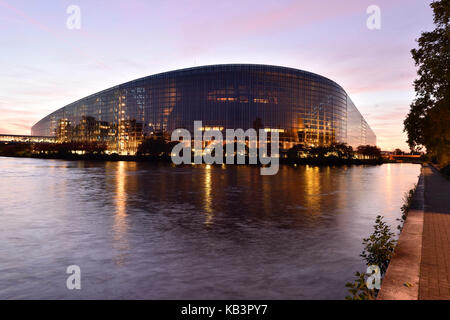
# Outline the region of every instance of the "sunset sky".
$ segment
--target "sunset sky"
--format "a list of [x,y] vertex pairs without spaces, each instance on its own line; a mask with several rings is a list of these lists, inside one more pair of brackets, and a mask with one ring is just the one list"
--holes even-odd
[[[410,52],[422,31],[432,30],[432,12],[428,0],[301,0],[293,1],[271,0],[184,1],[106,0],[27,0],[0,0],[0,133],[30,134],[30,126],[49,113],[80,98],[115,85],[144,76],[180,68],[211,64],[234,63],[253,63],[286,66],[314,72],[334,80],[345,89],[377,135],[379,146],[384,150],[391,150],[397,147],[407,150],[403,128],[403,120],[415,95],[412,85],[416,70]],[[381,8],[381,30],[370,30],[366,27],[367,7],[374,4]],[[81,30],[71,30],[66,27],[67,14],[66,10],[69,5],[78,5],[81,9]]]

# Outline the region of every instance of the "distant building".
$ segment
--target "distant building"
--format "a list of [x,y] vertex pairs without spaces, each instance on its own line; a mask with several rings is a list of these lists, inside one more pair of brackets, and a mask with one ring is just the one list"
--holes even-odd
[[0,142],[19,142],[38,143],[43,142],[50,143],[54,143],[56,140],[54,136],[37,136],[21,135],[1,134],[0,135]]
[[89,96],[68,105],[52,113],[41,120],[32,127],[32,135],[53,136],[59,141],[107,141],[109,151],[122,154],[135,153],[138,146],[145,137],[156,135],[169,136],[174,129],[183,128],[190,130],[193,135],[194,120],[202,120],[205,131],[213,128],[221,130],[241,128],[245,130],[252,128],[279,132],[281,149],[288,149],[299,143],[310,145],[325,145],[335,142],[345,142],[355,148],[359,145],[376,145],[376,137],[343,88],[331,80],[316,74],[291,68],[262,65],[235,64],[204,66],[167,72],[150,76],[125,83]]
[[417,153],[419,152],[413,153],[406,153],[398,154],[397,155],[395,151],[381,151],[382,158],[385,160],[400,162],[416,162],[420,161],[421,157],[424,153]]

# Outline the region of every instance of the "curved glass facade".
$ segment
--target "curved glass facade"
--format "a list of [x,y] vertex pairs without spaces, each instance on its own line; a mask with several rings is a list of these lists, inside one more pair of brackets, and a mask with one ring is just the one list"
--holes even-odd
[[282,148],[287,149],[298,143],[319,145],[335,142],[346,142],[354,146],[362,144],[376,144],[375,136],[346,93],[338,84],[319,75],[291,68],[262,65],[214,65],[179,70],[158,74],[128,82],[81,99],[54,112],[41,120],[32,127],[32,135],[47,136],[55,136],[58,141],[78,140],[91,141],[104,141],[108,143],[108,150],[120,153],[134,153],[142,140],[146,137],[157,134],[169,136],[174,129],[183,128],[190,130],[193,135],[194,120],[201,120],[205,129],[211,128],[230,129],[241,128],[245,130],[251,128],[273,130],[279,130]]

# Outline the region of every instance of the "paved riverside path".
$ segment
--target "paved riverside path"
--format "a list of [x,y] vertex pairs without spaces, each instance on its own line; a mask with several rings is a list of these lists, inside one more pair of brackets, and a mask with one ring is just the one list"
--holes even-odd
[[436,169],[428,165],[422,167],[421,174],[416,191],[412,199],[412,203],[397,246],[395,254],[390,263],[377,298],[381,300],[407,300],[450,299],[450,180],[445,179]]
[[436,169],[429,166],[424,166],[423,170],[424,180],[424,216],[421,259],[420,267],[419,286],[419,299],[450,299],[450,180],[445,179]]

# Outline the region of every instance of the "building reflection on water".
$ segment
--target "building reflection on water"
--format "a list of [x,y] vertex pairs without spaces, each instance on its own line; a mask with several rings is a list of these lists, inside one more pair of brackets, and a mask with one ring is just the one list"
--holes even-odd
[[[131,162],[108,162],[105,167],[110,177],[113,194],[112,201],[115,208],[113,218],[113,246],[117,250],[116,263],[121,266],[125,263],[129,249],[130,225],[136,215],[132,213],[138,211],[147,216],[163,215],[171,222],[161,227],[179,229],[178,223],[187,224],[194,229],[214,229],[231,228],[238,231],[243,224],[278,224],[284,228],[315,228],[323,225],[325,216],[327,223],[344,224],[337,214],[329,216],[329,212],[344,212],[346,208],[363,213],[366,208],[373,205],[367,197],[367,177],[360,174],[360,170],[372,170],[356,167],[351,170],[347,167],[281,166],[279,173],[274,176],[261,176],[259,167],[239,166],[219,166],[197,165],[179,167]],[[391,189],[392,176],[382,180],[381,188]],[[351,180],[352,190],[346,190],[345,186]],[[390,168],[384,167],[387,175],[391,175]],[[186,214],[190,215],[189,221],[183,220]]]
[[115,173],[114,180],[115,186],[114,201],[116,210],[115,210],[113,226],[113,246],[119,253],[116,258],[116,263],[119,265],[123,265],[127,255],[127,250],[129,249],[127,235],[128,230],[127,211],[127,192],[126,188],[127,182],[127,168],[135,163],[121,161],[114,163],[106,164],[112,166]]
[[[228,213],[234,217],[233,221],[239,221],[240,216],[244,219],[280,219],[284,214],[289,214],[290,222],[296,224],[315,223],[315,217],[323,214],[323,210],[331,205],[345,206],[346,192],[336,192],[345,178],[345,174],[336,174],[336,172],[345,172],[345,169],[307,166],[281,166],[279,173],[274,176],[261,176],[259,167],[237,166],[192,165],[179,168],[168,165],[160,165],[131,162],[118,162],[116,163],[107,163],[107,170],[111,175],[111,182],[114,186],[114,204],[115,208],[114,223],[115,240],[119,242],[126,237],[130,209],[144,210],[152,214],[162,205],[167,203],[171,204],[171,209],[164,212],[177,212],[178,208],[187,208],[196,212],[203,225],[209,227],[214,226],[216,216]],[[130,197],[140,201],[130,201]],[[310,219],[304,220],[306,214]],[[158,175],[152,172],[159,171]]]
[[372,233],[375,217],[381,213],[394,229],[401,214],[402,197],[417,181],[420,165],[396,164],[377,166],[326,167],[282,166],[276,176],[261,176],[258,166],[182,166],[129,162],[68,162],[37,159],[3,158],[0,162],[0,198],[4,212],[0,235],[0,266],[1,274],[0,298],[51,299],[72,299],[74,293],[66,289],[64,271],[69,264],[79,264],[84,273],[83,288],[77,297],[89,299],[341,299],[348,294],[344,284],[365,266],[359,255],[362,249],[361,240]]
[[213,209],[212,188],[211,168],[210,164],[205,166],[204,188],[204,204],[205,224],[206,226],[210,226],[213,222]]
[[305,198],[308,208],[314,208],[313,213],[315,212],[318,213],[320,197],[318,197],[321,191],[321,187],[320,182],[321,184],[320,176],[321,178],[319,167],[306,166],[304,171],[305,175],[304,179],[305,185]]

